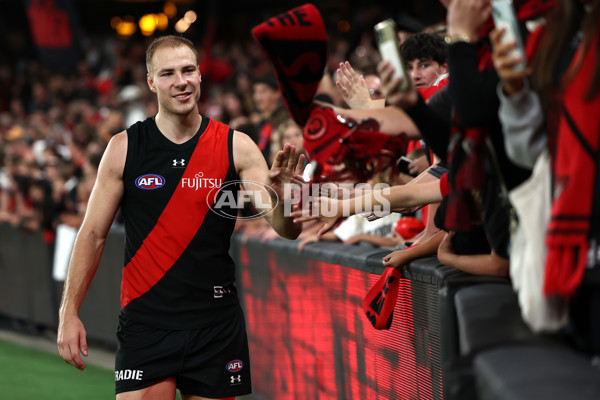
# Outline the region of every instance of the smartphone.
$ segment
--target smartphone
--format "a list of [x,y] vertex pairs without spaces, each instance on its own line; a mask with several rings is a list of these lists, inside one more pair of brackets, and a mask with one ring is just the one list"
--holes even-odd
[[401,156],[399,160],[397,165],[398,167],[398,171],[405,174],[410,175],[414,175],[410,173],[408,168],[410,163],[414,161],[410,158],[406,156]]
[[397,34],[395,22],[391,18],[377,23],[374,28],[375,36],[379,52],[383,60],[389,60],[395,71],[393,77],[394,80],[402,76],[403,80],[399,88],[400,91],[405,91],[410,87],[411,83],[410,79],[407,75],[403,60],[399,50]]
[[519,71],[524,69],[526,65],[526,59],[523,42],[520,32],[517,18],[513,7],[512,0],[492,0],[491,4],[492,8],[492,15],[496,28],[499,29],[505,28],[505,31],[501,39],[502,44],[517,42],[517,47],[512,50],[510,54],[511,57],[520,57],[523,61],[515,66],[515,70]]

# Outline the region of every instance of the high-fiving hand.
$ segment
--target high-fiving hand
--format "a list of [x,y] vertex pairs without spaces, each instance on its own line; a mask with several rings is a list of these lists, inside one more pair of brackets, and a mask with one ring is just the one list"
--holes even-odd
[[[285,143],[283,150],[279,151],[275,157],[271,168],[268,172],[265,184],[273,190],[273,193],[283,199],[286,194],[285,186],[291,184],[303,185],[302,170],[305,158],[305,154],[297,154],[295,146]],[[291,194],[288,189],[287,194]]]

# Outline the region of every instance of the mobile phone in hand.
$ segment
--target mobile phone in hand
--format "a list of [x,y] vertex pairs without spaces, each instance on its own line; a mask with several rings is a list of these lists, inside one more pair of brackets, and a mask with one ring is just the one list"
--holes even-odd
[[389,61],[394,68],[393,80],[402,76],[403,80],[399,88],[400,91],[406,91],[411,85],[410,79],[407,75],[402,57],[400,53],[395,22],[391,18],[377,23],[374,28],[376,41],[378,46],[379,52],[382,58]]
[[399,160],[397,165],[398,167],[398,171],[405,174],[413,176],[414,175],[409,172],[409,164],[414,161],[414,160],[406,156],[401,156]]
[[492,18],[497,29],[506,29],[501,39],[501,43],[504,44],[515,42],[517,43],[517,47],[512,50],[510,54],[511,57],[520,57],[523,61],[515,66],[515,70],[519,71],[524,69],[526,65],[526,58],[524,50],[523,40],[520,33],[518,22],[511,0],[491,0],[492,12]]

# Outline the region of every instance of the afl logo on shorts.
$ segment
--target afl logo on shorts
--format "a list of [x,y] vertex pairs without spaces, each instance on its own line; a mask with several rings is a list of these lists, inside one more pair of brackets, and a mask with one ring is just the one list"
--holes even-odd
[[233,373],[241,371],[243,368],[243,361],[242,361],[238,359],[230,361],[226,364],[226,368],[229,372]]
[[154,174],[146,174],[137,178],[135,182],[136,186],[141,189],[148,190],[152,190],[157,189],[161,187],[165,184],[165,180],[162,176]]

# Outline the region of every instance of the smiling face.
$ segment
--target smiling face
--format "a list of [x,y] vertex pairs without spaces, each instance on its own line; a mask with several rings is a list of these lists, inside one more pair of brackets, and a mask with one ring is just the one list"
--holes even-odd
[[147,77],[147,81],[151,91],[157,94],[160,113],[165,113],[177,115],[185,115],[197,109],[197,104],[200,98],[201,90],[200,85],[201,79],[196,56],[192,50],[186,46],[181,45],[176,47],[166,46],[157,48],[154,53]]

